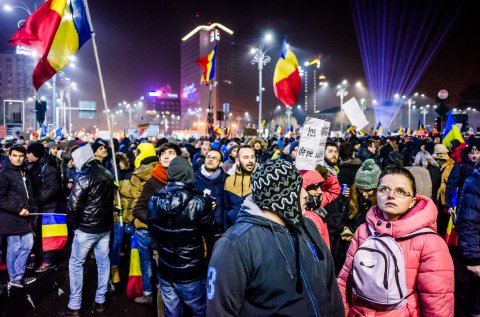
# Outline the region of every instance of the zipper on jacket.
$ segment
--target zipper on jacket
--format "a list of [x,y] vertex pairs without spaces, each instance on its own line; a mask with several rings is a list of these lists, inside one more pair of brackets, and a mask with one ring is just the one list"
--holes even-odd
[[395,268],[395,278],[398,290],[401,298],[403,298],[404,297],[402,292],[401,290],[398,273],[399,273],[398,263],[396,257],[395,257],[393,252],[388,246],[385,242],[380,239],[376,238],[373,238],[378,241],[389,251],[392,256],[394,262]]
[[24,172],[20,171],[20,173],[22,177],[24,187],[26,192],[27,198],[28,199],[30,198],[29,195],[26,182],[26,177]]
[[385,289],[388,289],[387,268],[388,270],[387,265],[388,265],[387,260],[385,253],[375,249],[365,247],[361,247],[357,249],[360,250],[365,250],[371,252],[376,252],[380,254],[383,257],[385,265],[384,274],[383,284]]

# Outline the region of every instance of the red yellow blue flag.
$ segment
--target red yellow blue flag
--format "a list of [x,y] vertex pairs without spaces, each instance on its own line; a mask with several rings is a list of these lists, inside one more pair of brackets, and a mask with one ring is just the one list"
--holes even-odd
[[465,142],[457,126],[456,126],[454,118],[451,112],[450,112],[448,116],[447,122],[445,126],[445,129],[442,138],[442,144],[446,146],[450,146],[452,140],[456,139],[460,141],[460,143],[465,143]]
[[216,53],[217,49],[217,45],[215,45],[215,46],[209,55],[199,58],[196,63],[202,68],[202,76],[201,83],[206,85],[210,82],[209,81],[213,79],[215,75]]
[[143,293],[143,289],[142,276],[140,266],[140,260],[137,241],[135,235],[136,234],[132,234],[131,243],[131,251],[130,260],[129,275],[126,290],[126,294],[127,300],[131,300],[137,297],[141,297]]
[[45,81],[49,79],[68,64],[71,56],[75,54],[82,45],[91,38],[91,33],[87,18],[86,11],[82,0],[47,0],[31,15],[9,41],[10,45],[21,45],[32,49],[39,58],[39,61],[33,73],[33,85],[37,91]]
[[298,67],[298,62],[294,53],[287,47],[286,39],[285,37],[283,44],[282,52],[275,69],[273,81],[274,91],[277,98],[285,105],[295,105],[300,93],[301,83]]
[[42,217],[42,250],[44,251],[59,250],[63,248],[67,242],[68,232],[66,221],[66,214],[43,214]]

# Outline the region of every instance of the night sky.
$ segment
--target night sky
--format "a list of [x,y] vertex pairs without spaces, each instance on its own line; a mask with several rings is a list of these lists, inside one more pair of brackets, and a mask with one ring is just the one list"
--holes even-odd
[[[242,73],[239,88],[251,106],[247,109],[234,109],[234,112],[250,111],[255,114],[257,110],[255,99],[258,83],[256,66],[251,66],[249,51],[268,30],[274,32],[277,47],[271,50],[272,61],[264,68],[264,80],[266,89],[264,103],[266,107],[273,108],[273,89],[271,83],[283,36],[288,34],[288,39],[300,63],[318,54],[322,56],[321,69],[332,87],[345,78],[351,81],[364,80],[363,68],[348,1],[295,1],[291,2],[275,1],[144,1],[140,2],[118,0],[114,1],[89,1],[106,87],[109,104],[115,104],[122,100],[133,101],[150,90],[169,84],[174,92],[179,92],[180,70],[180,39],[197,25],[220,22],[234,31],[238,50],[246,52],[240,62]],[[479,83],[480,65],[480,45],[478,39],[480,28],[474,0],[468,0],[445,44],[420,83],[418,90],[433,98],[441,87],[451,90],[452,104],[459,101],[459,94],[471,83]],[[99,85],[91,40],[79,51],[76,69],[66,68],[66,72],[78,83],[80,89],[76,94],[77,99],[92,99],[101,104]],[[26,17],[23,11],[10,13],[0,12],[0,50],[5,51],[8,47],[8,38],[15,32],[17,20]],[[24,0],[28,4],[33,5],[34,1]],[[8,1],[0,0],[2,5]]]

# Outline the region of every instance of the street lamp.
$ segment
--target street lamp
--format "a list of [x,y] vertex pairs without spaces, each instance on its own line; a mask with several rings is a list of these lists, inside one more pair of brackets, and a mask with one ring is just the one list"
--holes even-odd
[[347,80],[343,80],[341,84],[337,86],[337,92],[336,94],[339,98],[340,96],[340,125],[341,123],[340,131],[343,131],[343,114],[342,109],[344,98],[344,97],[348,95],[348,91],[346,89],[348,84]]
[[[417,92],[416,91],[413,95],[409,96],[403,95],[401,98],[408,107],[408,114],[407,129],[410,129],[411,127],[411,112],[412,106],[414,106],[416,102],[414,99],[415,98],[419,96],[421,97],[425,97],[424,93],[420,94]],[[394,95],[395,100],[400,98],[400,96],[398,93]]]
[[[35,11],[37,10],[37,6],[35,2],[34,5],[34,10],[32,11],[23,1],[19,0],[20,5],[16,5],[4,4],[3,6],[3,10],[7,12],[11,12],[15,9],[19,9],[22,10],[28,14],[28,16],[32,15],[33,11]],[[18,21],[18,23],[17,25],[19,29],[23,24],[25,21],[25,19]]]
[[263,66],[270,62],[271,60],[270,56],[266,55],[267,51],[271,48],[264,50],[264,44],[267,42],[271,42],[273,38],[269,32],[260,42],[258,47],[251,50],[251,54],[255,54],[251,61],[252,66],[256,63],[258,64],[259,80],[258,101],[259,105],[258,122],[258,127],[260,131],[262,119],[262,89],[263,91],[262,82],[262,74]]

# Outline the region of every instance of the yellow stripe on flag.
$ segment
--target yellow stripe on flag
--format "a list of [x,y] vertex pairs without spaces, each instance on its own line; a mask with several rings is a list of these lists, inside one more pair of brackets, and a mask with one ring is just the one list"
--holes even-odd
[[132,249],[131,250],[130,265],[129,272],[129,276],[141,276],[140,264],[139,253],[138,249],[134,248]]
[[57,224],[53,225],[43,225],[42,228],[42,237],[45,238],[49,237],[66,236],[68,235],[68,232],[66,224]]

